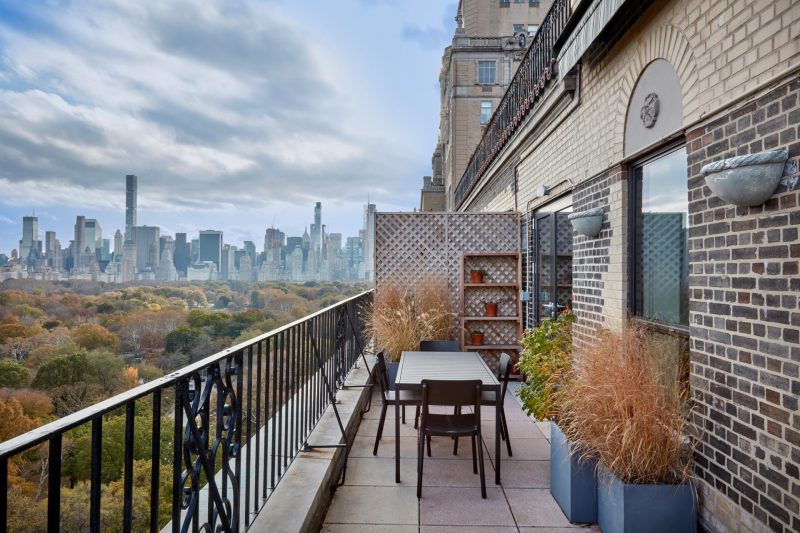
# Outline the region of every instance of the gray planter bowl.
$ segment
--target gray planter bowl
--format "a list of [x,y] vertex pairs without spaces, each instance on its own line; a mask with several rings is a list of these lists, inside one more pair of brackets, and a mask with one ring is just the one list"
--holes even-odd
[[596,460],[581,461],[577,455],[573,453],[571,443],[555,423],[551,423],[551,439],[550,492],[568,519],[572,523],[597,523],[597,486],[595,474]]
[[700,172],[712,192],[728,203],[738,206],[758,206],[764,204],[774,193],[780,181],[788,154],[787,150],[777,150],[730,158],[703,166]]
[[603,533],[669,533],[676,532],[697,533],[697,507],[693,488],[688,482],[680,485],[628,484],[621,481],[602,464],[598,469],[598,523]]
[[579,234],[590,238],[594,238],[598,236],[601,230],[602,226],[604,209],[601,207],[584,211],[571,213],[568,217],[575,231]]

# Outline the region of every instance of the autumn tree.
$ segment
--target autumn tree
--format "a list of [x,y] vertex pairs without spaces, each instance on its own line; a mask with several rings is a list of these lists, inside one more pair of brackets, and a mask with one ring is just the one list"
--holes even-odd
[[118,337],[99,324],[83,324],[72,330],[72,337],[80,346],[88,350],[92,350],[104,348],[112,351],[116,349],[119,343]]
[[20,388],[26,386],[30,380],[30,374],[27,368],[14,360],[3,358],[5,359],[0,360],[0,387]]

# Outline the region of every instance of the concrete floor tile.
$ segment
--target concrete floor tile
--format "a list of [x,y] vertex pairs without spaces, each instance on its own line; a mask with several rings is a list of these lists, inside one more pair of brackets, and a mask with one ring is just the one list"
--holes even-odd
[[506,489],[505,492],[518,526],[550,527],[570,527],[571,525],[553,498],[548,489]]
[[[383,458],[371,457],[367,458],[351,457],[348,461],[348,467],[345,485],[378,486],[398,486],[395,481],[395,462],[393,458]],[[416,487],[416,459],[401,459],[401,486],[411,486]]]
[[543,488],[548,489],[550,485],[550,462],[545,460],[507,460],[504,458],[501,465],[502,482],[502,486],[507,489],[516,488]]
[[374,486],[349,486],[345,485],[337,489],[334,495],[325,520],[325,524],[396,524],[417,525],[419,518],[419,505],[415,487],[405,486],[384,487]]
[[415,525],[399,525],[395,524],[391,525],[361,524],[326,524],[321,530],[322,533],[418,533],[419,528]]
[[[375,440],[374,436],[363,437],[359,435],[355,437],[350,452],[350,457],[374,457],[373,450]],[[393,432],[391,436],[384,435],[380,442],[377,457],[394,458],[395,454],[395,442]],[[417,453],[416,447],[417,443],[417,437],[400,437],[401,447],[401,458],[417,458]]]
[[[549,460],[550,456],[550,452],[549,443],[544,439],[512,439],[511,442],[513,457],[509,457],[505,442],[501,441],[501,458],[503,461],[511,459],[518,460]],[[484,440],[492,460],[494,460],[495,442],[493,439],[485,438]]]
[[[363,437],[368,436],[376,436],[379,421],[376,417],[375,419],[366,419],[362,420],[358,430],[358,435]],[[410,424],[407,419],[407,424],[400,424],[400,433],[401,437],[416,437],[417,431],[413,426],[413,419]],[[394,419],[392,414],[391,419],[388,415],[384,426],[383,437],[394,437]]]
[[488,485],[487,490],[487,499],[482,499],[479,488],[465,488],[423,487],[420,503],[420,525],[462,526],[515,526],[512,514],[501,489]]
[[420,526],[420,533],[515,533],[519,530],[515,527],[479,526],[470,527],[469,526]]
[[[423,464],[423,486],[452,487],[480,487],[480,475],[473,473],[472,461],[453,461],[446,459],[430,459],[426,457]],[[494,469],[486,456],[484,456],[484,467],[487,487],[494,483]],[[416,462],[413,474],[416,482]]]

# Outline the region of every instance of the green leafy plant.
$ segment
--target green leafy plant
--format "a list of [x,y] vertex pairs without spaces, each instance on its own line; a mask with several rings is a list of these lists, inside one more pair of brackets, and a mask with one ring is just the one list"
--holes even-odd
[[479,269],[474,269],[470,272],[473,272],[483,276],[484,275],[486,274],[486,270],[482,268],[477,268]]
[[572,378],[572,340],[571,329],[576,317],[570,310],[566,310],[555,319],[545,319],[538,327],[526,330],[521,341],[523,348],[517,367],[526,377],[526,381],[520,388],[518,393],[527,412],[539,420],[558,420],[564,406],[563,390]]
[[474,329],[470,331],[472,332],[470,333],[475,334],[483,334],[483,331],[480,329]]

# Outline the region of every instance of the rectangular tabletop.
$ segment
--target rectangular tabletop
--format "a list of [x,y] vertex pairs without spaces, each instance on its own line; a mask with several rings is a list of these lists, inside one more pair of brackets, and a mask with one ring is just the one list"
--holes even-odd
[[406,351],[402,353],[395,384],[396,389],[408,389],[421,388],[422,379],[439,380],[481,380],[485,390],[494,390],[501,384],[489,368],[478,352],[428,352]]
[[[478,352],[432,352],[404,351],[401,356],[395,386],[397,390],[422,389],[422,380],[482,380],[482,389],[495,391],[499,401],[495,403],[495,483],[500,485],[500,431],[502,398],[500,398],[501,387],[499,381]],[[400,483],[400,409],[399,402],[395,402],[395,460],[396,482]]]

